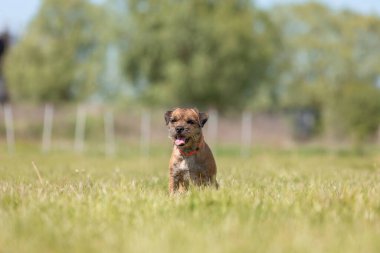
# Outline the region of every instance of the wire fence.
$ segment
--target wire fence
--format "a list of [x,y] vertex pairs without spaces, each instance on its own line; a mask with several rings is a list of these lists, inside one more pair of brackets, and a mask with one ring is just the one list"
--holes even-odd
[[[164,117],[165,109],[159,109],[111,107],[100,105],[55,106],[48,104],[41,106],[24,106],[20,105],[14,106],[8,104],[3,106],[0,117],[0,139],[5,141],[9,153],[17,152],[17,144],[27,142],[40,144],[41,152],[48,153],[57,147],[66,149],[78,153],[84,153],[89,146],[104,146],[103,153],[108,156],[113,156],[125,147],[133,147],[143,156],[148,156],[152,145],[161,145],[165,143],[169,144]],[[231,146],[240,147],[241,155],[247,156],[253,146],[287,146],[293,143],[291,128],[286,118],[279,114],[255,114],[246,110],[240,113],[222,114],[215,110],[209,110],[209,119],[203,130],[206,140],[211,147],[222,146]]]

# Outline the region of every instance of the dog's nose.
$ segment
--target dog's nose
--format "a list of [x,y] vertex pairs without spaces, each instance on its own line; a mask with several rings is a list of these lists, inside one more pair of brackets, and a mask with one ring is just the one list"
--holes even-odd
[[179,133],[183,132],[184,128],[185,127],[179,126],[177,127],[176,128],[176,132]]

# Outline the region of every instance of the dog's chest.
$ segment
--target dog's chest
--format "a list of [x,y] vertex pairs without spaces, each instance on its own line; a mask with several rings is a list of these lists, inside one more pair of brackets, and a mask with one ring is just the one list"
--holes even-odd
[[195,157],[191,156],[193,157],[188,157],[184,159],[183,160],[178,162],[175,167],[176,167],[175,169],[179,171],[200,171],[202,170],[202,166],[196,161]]

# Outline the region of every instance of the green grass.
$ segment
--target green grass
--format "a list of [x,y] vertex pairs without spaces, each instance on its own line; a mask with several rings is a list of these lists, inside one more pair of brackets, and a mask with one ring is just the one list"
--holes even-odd
[[[328,152],[270,151],[256,150],[251,158],[241,158],[225,151],[218,151],[217,161],[220,190],[192,188],[189,193],[171,198],[167,195],[168,153],[155,152],[150,158],[142,159],[135,155],[123,157],[107,158],[95,153],[81,156],[59,151],[46,156],[27,148],[16,154],[7,155],[2,152],[0,159],[0,252],[18,253],[23,252],[216,252],[360,252],[380,252],[380,154],[332,154]],[[32,160],[36,164],[42,177],[41,183],[32,166]]]

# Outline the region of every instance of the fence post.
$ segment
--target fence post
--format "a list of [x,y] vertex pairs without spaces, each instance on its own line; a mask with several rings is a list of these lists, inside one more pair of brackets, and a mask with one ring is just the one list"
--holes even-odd
[[245,111],[242,113],[241,132],[241,155],[244,156],[249,156],[251,148],[252,132],[252,115],[249,111]]
[[15,142],[14,129],[13,118],[12,109],[10,105],[9,104],[5,104],[4,107],[4,115],[6,132],[6,136],[8,151],[9,153],[13,153],[14,151]]
[[45,153],[49,152],[51,147],[52,126],[53,120],[53,113],[54,115],[53,107],[51,104],[47,104],[45,105],[44,118],[43,128],[42,145],[42,152]]
[[148,110],[144,110],[142,111],[141,120],[141,128],[140,147],[140,154],[143,156],[149,156],[150,137],[151,131],[150,125],[151,117],[151,112]]
[[114,122],[113,113],[111,110],[107,110],[105,113],[104,117],[105,135],[105,152],[106,156],[111,156],[115,155],[116,150],[115,147],[115,141],[114,126]]

